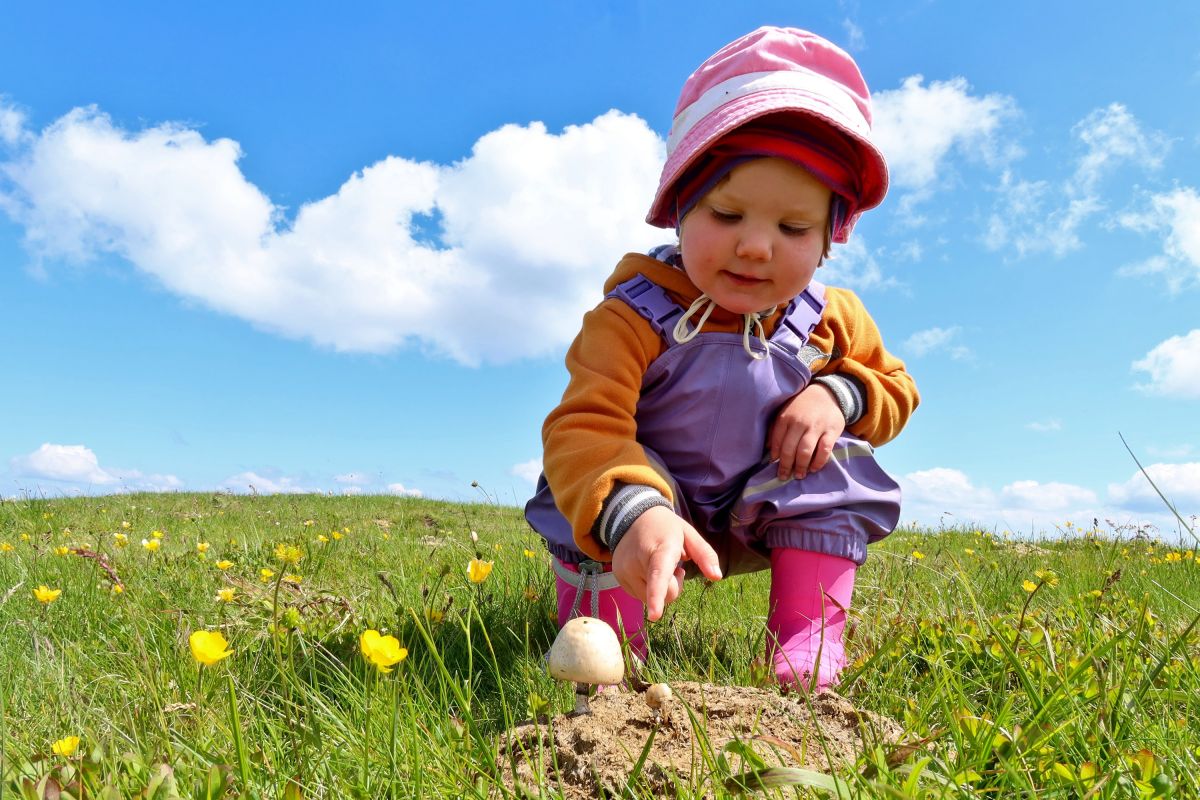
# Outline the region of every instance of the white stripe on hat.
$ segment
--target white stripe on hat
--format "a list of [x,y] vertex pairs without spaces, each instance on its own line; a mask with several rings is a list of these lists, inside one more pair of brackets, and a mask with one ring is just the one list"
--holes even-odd
[[870,126],[859,107],[842,84],[823,75],[807,70],[772,70],[735,76],[713,86],[675,116],[667,142],[667,154],[671,154],[689,131],[716,109],[734,100],[760,91],[776,89],[794,89],[810,95],[814,106],[818,104],[828,107],[828,111],[817,107],[812,108],[813,112],[825,113],[856,134],[869,139]]

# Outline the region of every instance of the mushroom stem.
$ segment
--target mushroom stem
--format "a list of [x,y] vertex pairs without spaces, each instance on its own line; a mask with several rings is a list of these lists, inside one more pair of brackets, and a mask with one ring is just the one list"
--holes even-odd
[[575,683],[575,706],[574,713],[579,714],[590,714],[591,710],[589,704],[590,685],[585,683]]

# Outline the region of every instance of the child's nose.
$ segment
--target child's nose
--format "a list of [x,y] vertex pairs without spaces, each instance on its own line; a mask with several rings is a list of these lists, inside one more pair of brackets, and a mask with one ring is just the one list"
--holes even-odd
[[747,260],[768,261],[771,257],[771,242],[770,237],[761,231],[750,229],[744,232],[739,239],[736,250],[736,255]]

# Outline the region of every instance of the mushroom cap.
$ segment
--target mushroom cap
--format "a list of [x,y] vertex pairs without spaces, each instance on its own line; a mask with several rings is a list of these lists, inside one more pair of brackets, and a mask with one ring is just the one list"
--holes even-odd
[[653,709],[658,709],[671,700],[673,693],[668,684],[664,683],[657,683],[649,686],[646,690],[644,697],[646,704]]
[[549,652],[548,669],[551,676],[558,679],[588,684],[615,684],[623,681],[625,667],[620,645],[615,632],[608,624],[599,619],[590,617],[577,617],[568,621],[560,630]]

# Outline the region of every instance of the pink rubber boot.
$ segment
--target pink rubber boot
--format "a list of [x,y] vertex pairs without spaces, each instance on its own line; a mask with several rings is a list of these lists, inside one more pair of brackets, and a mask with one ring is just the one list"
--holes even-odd
[[771,568],[770,611],[767,622],[767,655],[774,665],[777,678],[782,685],[804,684],[813,689],[834,685],[846,661],[842,638],[852,596],[857,565],[851,560],[793,548],[776,548],[771,551]]
[[[612,577],[610,564],[599,565],[595,562],[583,562],[587,565],[596,565],[590,569],[603,568],[603,572],[590,572],[586,565],[581,573],[579,566],[564,563],[556,560],[554,564],[558,610],[558,621],[560,629],[573,616],[595,616],[607,623],[617,634],[623,646],[627,645],[629,653],[644,661],[646,656],[644,625],[644,605],[618,585]],[[604,587],[598,590],[589,587],[594,580]],[[572,577],[564,579],[563,569]],[[579,588],[571,582],[580,583]]]

